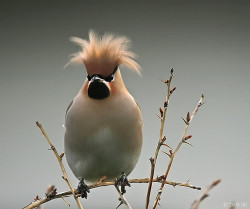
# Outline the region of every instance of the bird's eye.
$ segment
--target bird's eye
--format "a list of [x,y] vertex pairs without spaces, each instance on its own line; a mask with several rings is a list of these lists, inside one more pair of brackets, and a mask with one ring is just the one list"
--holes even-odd
[[106,81],[107,82],[112,82],[114,79],[114,75],[118,68],[118,66],[116,66],[113,71],[109,76],[105,78],[99,74],[94,74],[91,76],[87,75],[88,82],[89,81],[93,80],[92,79],[92,78],[97,77]]
[[114,80],[114,76],[112,75],[109,76],[104,79],[106,82],[112,82]]

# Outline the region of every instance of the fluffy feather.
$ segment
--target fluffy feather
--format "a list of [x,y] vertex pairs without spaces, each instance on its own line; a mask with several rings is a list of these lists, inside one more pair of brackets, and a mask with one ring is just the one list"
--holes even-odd
[[132,52],[128,50],[130,40],[124,36],[116,36],[112,34],[105,34],[101,37],[97,35],[94,31],[89,31],[89,41],[79,38],[75,37],[71,37],[71,41],[81,46],[82,50],[78,53],[74,54],[69,63],[76,63],[81,64],[81,63],[85,64],[87,71],[89,75],[96,74],[100,74],[104,76],[107,76],[111,74],[113,70],[116,65],[123,65],[128,67],[134,70],[140,74],[140,66],[133,59],[137,56]]

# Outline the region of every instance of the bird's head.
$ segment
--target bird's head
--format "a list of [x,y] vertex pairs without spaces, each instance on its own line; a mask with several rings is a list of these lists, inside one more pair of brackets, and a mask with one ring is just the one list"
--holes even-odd
[[124,65],[134,70],[140,74],[140,67],[134,60],[136,55],[132,52],[128,51],[128,47],[130,40],[123,36],[117,36],[110,34],[106,34],[100,37],[91,30],[89,33],[89,41],[76,37],[72,37],[71,40],[81,46],[82,50],[78,53],[74,54],[73,55],[69,63],[75,63],[84,64],[86,68],[87,74],[86,89],[90,98],[97,99],[104,99],[110,96],[110,95],[114,89],[114,92],[116,88],[125,88],[119,70],[119,65]]

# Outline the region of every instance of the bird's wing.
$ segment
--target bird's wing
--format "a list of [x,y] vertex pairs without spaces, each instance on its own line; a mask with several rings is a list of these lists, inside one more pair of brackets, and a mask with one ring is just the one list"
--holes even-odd
[[[140,112],[141,112],[141,108],[140,107],[136,100],[134,99],[135,102]],[[142,125],[143,127],[143,121],[141,121]]]
[[139,105],[135,99],[134,100],[140,111],[141,111],[141,109]]
[[65,116],[65,118],[69,110],[72,105],[74,100],[72,100],[69,104],[66,110]]

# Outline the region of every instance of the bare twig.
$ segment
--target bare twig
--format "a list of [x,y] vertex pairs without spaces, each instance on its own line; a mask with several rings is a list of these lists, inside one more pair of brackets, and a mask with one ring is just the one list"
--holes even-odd
[[220,183],[222,181],[219,179],[215,181],[208,187],[207,188],[199,199],[195,200],[193,204],[192,205],[192,209],[198,209],[200,204],[203,200],[209,196],[208,192],[214,187]]
[[172,154],[171,154],[169,163],[161,185],[155,200],[153,207],[153,209],[155,209],[159,203],[160,198],[163,191],[164,186],[173,162],[175,156],[178,151],[183,143],[185,143],[190,144],[186,141],[192,137],[191,135],[187,136],[186,137],[187,131],[192,120],[195,115],[198,111],[200,106],[203,104],[204,104],[204,97],[203,93],[200,99],[191,116],[190,117],[190,113],[188,112],[185,123],[186,124],[183,135],[182,136],[181,140]]
[[[29,209],[32,208],[36,207],[51,200],[66,197],[67,197],[73,194],[72,193],[71,191],[67,191],[65,192],[59,193],[53,197],[49,198],[46,197],[42,199],[37,199],[36,201],[29,205]],[[164,183],[174,186],[180,186],[198,190],[201,190],[201,188],[193,185],[191,185],[187,182],[181,183],[179,182],[167,181]],[[89,189],[93,189],[106,186],[113,186],[115,183],[115,181],[111,181],[107,182],[103,181],[101,182],[96,184],[88,185]],[[148,178],[143,178],[141,179],[130,179],[129,182],[132,183],[147,183],[151,180]],[[162,177],[158,177],[153,179],[152,182],[155,182],[162,183],[163,179]]]
[[157,147],[155,153],[154,158],[150,158],[151,166],[150,179],[149,183],[148,188],[146,199],[146,204],[145,209],[148,209],[149,205],[151,192],[153,179],[154,175],[155,167],[159,152],[161,145],[162,147],[163,141],[163,132],[165,124],[166,115],[169,102],[169,98],[170,96],[176,88],[174,87],[171,91],[170,88],[171,82],[174,75],[173,72],[173,67],[170,72],[170,76],[169,80],[162,81],[166,84],[167,84],[167,93],[166,98],[164,104],[164,109],[163,111],[160,107],[161,121],[161,123],[159,139]]
[[[69,179],[63,164],[62,162],[62,158],[58,153],[56,149],[53,145],[47,134],[40,123],[38,122],[36,122],[36,124],[40,129],[47,140],[58,161],[61,168],[63,174],[63,178],[66,182],[68,184],[68,188],[69,187],[72,194],[75,194],[75,191]],[[83,208],[77,196],[73,195],[77,204],[79,209],[83,209]],[[33,208],[29,206],[27,207],[26,208],[26,209]]]
[[[167,91],[166,98],[164,104],[164,108],[160,108],[160,116],[158,116],[161,121],[160,133],[157,147],[156,148],[154,158],[150,158],[151,166],[150,178],[138,179],[132,179],[128,182],[133,183],[148,183],[148,188],[146,200],[146,204],[145,209],[148,209],[152,187],[152,183],[155,182],[161,183],[161,185],[155,200],[153,207],[155,209],[158,204],[164,187],[166,183],[173,186],[181,186],[188,187],[194,189],[200,190],[201,188],[189,184],[188,182],[182,183],[167,181],[167,178],[175,156],[178,151],[183,143],[193,146],[187,141],[193,136],[191,135],[186,136],[190,123],[202,104],[204,104],[204,95],[202,94],[201,98],[198,103],[191,116],[189,112],[185,119],[182,118],[185,123],[185,129],[180,142],[174,150],[166,143],[166,136],[163,136],[163,132],[165,124],[166,117],[169,101],[171,94],[175,91],[176,87],[171,89],[170,87],[173,76],[173,69],[171,69],[170,74],[169,80],[162,81],[167,85]],[[29,209],[34,208],[44,203],[54,199],[61,198],[63,199],[68,196],[73,195],[77,204],[79,209],[83,208],[74,189],[71,184],[68,177],[62,162],[62,158],[64,154],[59,155],[56,149],[51,142],[45,131],[40,123],[36,122],[37,125],[40,129],[47,140],[59,163],[63,174],[63,178],[69,186],[70,191],[64,192],[51,196],[47,196],[41,199],[38,198],[24,209]],[[169,153],[163,152],[168,155],[170,159],[167,169],[164,175],[160,177],[154,178],[155,167],[160,149],[162,145],[163,145],[169,148]],[[111,185],[115,185],[115,181],[105,182],[105,177],[97,183],[92,185],[89,185],[89,189]],[[119,193],[120,197],[119,199],[121,203],[118,207],[122,204],[126,205],[128,209],[132,209],[128,203],[121,193]],[[206,196],[200,198],[201,202]]]
[[[165,184],[168,184],[174,186],[180,186],[187,187],[193,189],[201,190],[201,188],[193,185],[188,184],[187,182],[183,183],[176,182],[170,181],[165,181]],[[99,184],[97,184],[89,185],[89,188],[92,189],[100,187],[114,185],[115,181],[112,181],[108,182],[102,182]],[[148,178],[143,178],[141,179],[131,179],[130,178],[129,183],[149,183],[150,179]],[[151,181],[154,182],[162,183],[163,179],[162,177],[157,177],[159,178],[155,178]]]
[[118,187],[119,186],[115,186],[116,189],[120,197],[119,200],[120,200],[120,204],[118,205],[116,209],[120,207],[122,204],[126,205],[127,209],[132,209],[128,202],[127,201],[124,196],[120,191]]

